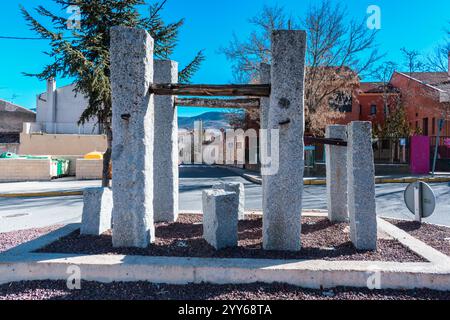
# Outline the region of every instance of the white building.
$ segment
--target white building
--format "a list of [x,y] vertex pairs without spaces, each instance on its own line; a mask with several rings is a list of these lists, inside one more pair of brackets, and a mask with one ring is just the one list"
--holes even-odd
[[76,94],[74,90],[76,86],[73,84],[57,88],[55,79],[49,79],[47,82],[47,88],[46,92],[42,93],[37,96],[36,111],[36,123],[31,123],[25,129],[25,133],[34,133],[39,132],[51,134],[99,134],[100,130],[96,122],[92,120],[84,125],[77,125],[81,115],[86,108],[88,103],[86,98],[81,94]]

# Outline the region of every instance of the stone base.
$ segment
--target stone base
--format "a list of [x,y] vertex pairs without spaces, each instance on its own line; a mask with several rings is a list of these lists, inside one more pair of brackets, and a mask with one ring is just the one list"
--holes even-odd
[[228,192],[221,190],[209,190],[203,192],[203,236],[206,241],[217,250],[218,250],[228,247],[235,247],[238,243],[238,217],[239,199],[237,193]]
[[113,204],[112,191],[108,188],[90,188],[84,190],[84,203],[82,216],[81,235],[100,235],[111,228],[111,221]]

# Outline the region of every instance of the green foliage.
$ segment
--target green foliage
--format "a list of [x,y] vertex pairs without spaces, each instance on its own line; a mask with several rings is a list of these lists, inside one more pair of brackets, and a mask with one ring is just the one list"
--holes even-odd
[[392,111],[388,116],[385,121],[383,125],[382,129],[380,133],[381,138],[392,138],[396,139],[408,137],[412,134],[412,131],[408,121],[405,109],[400,102]]
[[[50,21],[51,28],[46,27],[21,6],[21,11],[29,26],[42,37],[49,40],[50,50],[47,54],[52,58],[52,63],[45,66],[39,74],[26,74],[44,80],[57,76],[75,78],[76,92],[85,95],[88,100],[88,106],[81,116],[79,123],[82,124],[91,119],[96,119],[105,130],[111,130],[111,111],[112,107],[110,81],[110,56],[109,52],[110,38],[109,28],[117,25],[146,29],[153,38],[155,45],[154,54],[157,59],[169,59],[177,45],[179,29],[183,24],[183,19],[170,23],[165,23],[160,14],[167,0],[150,4],[148,17],[141,17],[137,7],[147,5],[145,0],[53,0],[65,12],[71,6],[78,6],[81,12],[79,28],[68,30],[68,17],[59,16],[52,13],[41,5],[34,9],[40,17]],[[180,78],[184,81],[188,81],[199,68],[204,58],[201,50],[194,59],[180,74]]]

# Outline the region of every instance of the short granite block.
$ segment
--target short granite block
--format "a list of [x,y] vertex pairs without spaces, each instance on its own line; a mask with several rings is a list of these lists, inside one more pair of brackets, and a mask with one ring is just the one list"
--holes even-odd
[[81,235],[100,235],[111,228],[111,221],[113,205],[112,191],[108,188],[89,188],[84,190],[84,195],[83,199],[84,203],[82,216]]
[[217,250],[229,247],[236,247],[238,243],[238,215],[239,199],[237,194],[232,192],[227,192],[223,190],[208,190],[203,192],[203,238],[212,246]]
[[239,199],[238,218],[240,220],[245,220],[245,188],[243,183],[219,183],[212,188],[218,190],[223,190],[227,192],[233,192],[237,194]]

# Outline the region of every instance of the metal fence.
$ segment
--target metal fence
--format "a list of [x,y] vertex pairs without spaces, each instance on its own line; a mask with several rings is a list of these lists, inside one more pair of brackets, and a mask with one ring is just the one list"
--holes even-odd
[[[444,136],[439,138],[438,150],[437,159],[450,159],[450,137],[448,136]],[[436,136],[432,136],[431,138],[430,136],[430,142],[431,148],[432,158],[433,160],[436,144]]]
[[[373,147],[374,155],[374,162],[381,164],[410,164],[410,138],[401,138],[399,139],[374,139],[372,143]],[[315,161],[313,162],[325,163],[325,146],[321,144],[312,144],[307,150],[307,154],[306,158],[309,159],[309,163],[311,166],[311,155]]]

